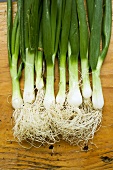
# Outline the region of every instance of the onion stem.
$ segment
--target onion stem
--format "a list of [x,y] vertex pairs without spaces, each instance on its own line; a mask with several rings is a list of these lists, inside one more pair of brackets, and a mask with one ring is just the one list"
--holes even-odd
[[33,103],[33,102],[35,99],[34,84],[34,53],[29,52],[28,48],[27,50],[26,48],[26,54],[25,69],[25,78],[24,89],[23,98],[25,103]]

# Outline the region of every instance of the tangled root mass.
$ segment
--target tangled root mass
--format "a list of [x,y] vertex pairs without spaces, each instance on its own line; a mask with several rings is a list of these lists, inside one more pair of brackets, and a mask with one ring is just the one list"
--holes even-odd
[[62,136],[63,140],[65,140],[69,142],[70,144],[79,145],[80,142],[84,142],[87,143],[91,138],[92,140],[96,131],[97,131],[101,124],[102,116],[102,110],[96,110],[92,107],[91,103],[85,103],[85,102],[78,108],[70,107],[66,101],[62,109],[61,107],[61,112],[57,113],[59,115],[54,119],[54,123],[55,121],[57,126],[57,130]]
[[24,140],[28,139],[32,141],[35,141],[43,143],[54,143],[59,140],[55,128],[52,124],[51,112],[55,112],[54,107],[47,110],[45,109],[43,105],[44,93],[43,91],[39,91],[37,95],[37,97],[34,103],[33,104],[29,104],[27,103],[22,107],[20,109],[16,109],[13,114],[14,121],[14,125],[15,124],[13,129],[14,133],[14,137],[18,139],[20,142]]
[[93,139],[95,133],[98,129],[100,126],[102,118],[102,110],[97,110],[93,109],[91,102],[83,102],[83,104],[78,108],[71,107],[66,100],[63,106],[57,105],[59,104],[54,105],[49,109],[48,110],[44,108],[43,102],[44,98],[44,91],[42,90],[37,93],[36,101],[32,104],[27,103],[22,107],[20,109],[16,109],[13,114],[14,121],[14,125],[15,124],[13,129],[14,133],[14,137],[18,139],[19,141],[20,142],[24,140],[28,139],[32,141],[36,141],[42,143],[47,143],[49,144],[58,142],[61,137],[64,141],[65,140],[71,144],[77,145],[81,142],[87,142],[91,139]]

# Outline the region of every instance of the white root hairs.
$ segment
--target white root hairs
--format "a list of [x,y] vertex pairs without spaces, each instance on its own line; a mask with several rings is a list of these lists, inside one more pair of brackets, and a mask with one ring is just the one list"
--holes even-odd
[[52,126],[52,120],[51,115],[55,112],[54,108],[53,108],[46,110],[43,105],[44,96],[44,92],[43,90],[39,90],[37,94],[36,101],[32,104],[30,104],[26,103],[22,108],[18,109],[15,110],[13,114],[14,122],[15,124],[13,129],[14,133],[14,137],[18,139],[19,142],[26,140],[36,141],[42,143],[46,143],[50,144],[59,141],[59,139],[56,130],[54,126]]
[[14,122],[15,124],[13,129],[14,133],[14,137],[18,139],[19,143],[20,142],[24,140],[30,140],[31,142],[36,141],[42,143],[53,144],[60,141],[60,137],[64,140],[65,140],[71,144],[78,145],[82,142],[83,143],[88,143],[89,140],[93,138],[96,131],[97,131],[101,124],[102,116],[102,110],[95,110],[92,105],[90,100],[84,101],[80,107],[76,107],[76,108],[69,105],[66,97],[66,100],[63,106],[57,104],[52,106],[49,110],[45,109],[43,104],[44,96],[44,90],[40,90],[37,94],[36,101],[32,104],[25,104],[22,108],[18,109],[15,110],[13,114]]
[[[93,109],[92,105],[90,101],[88,102],[83,101],[85,102],[78,108],[75,108],[71,106],[68,105],[67,100],[62,108],[59,108],[59,106],[55,106],[60,109],[58,109],[57,115],[54,120],[57,126],[57,130],[62,136],[63,140],[65,140],[71,144],[78,145],[82,142],[83,143],[88,143],[89,140],[93,139],[95,132],[97,131],[101,124],[102,116],[102,110],[97,110]],[[61,110],[60,112],[58,111]]]

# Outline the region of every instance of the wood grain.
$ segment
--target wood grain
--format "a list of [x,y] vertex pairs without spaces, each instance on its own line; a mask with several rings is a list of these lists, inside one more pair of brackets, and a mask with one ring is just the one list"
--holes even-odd
[[[23,142],[22,146],[13,138],[12,112],[13,110],[10,103],[7,102],[7,98],[11,100],[11,97],[7,97],[11,94],[11,81],[8,64],[7,49],[7,34],[6,19],[7,15],[6,12],[7,8],[6,3],[0,3],[0,169],[3,170],[14,170],[12,169],[19,170],[23,169],[26,170],[46,170],[44,169],[53,170],[57,169],[62,170],[84,170],[82,169],[88,170],[92,169],[97,170],[113,169],[113,30],[112,32],[112,36],[108,53],[106,58],[101,72],[101,76],[104,96],[105,100],[105,106],[103,112],[103,116],[102,125],[99,131],[95,135],[93,141],[94,145],[89,145],[88,147],[89,151],[81,151],[81,148],[77,146],[71,146],[67,143],[63,141],[57,143],[53,146],[41,146],[39,149],[37,143],[35,147],[30,148],[30,144]],[[13,8],[16,8],[15,3]]]

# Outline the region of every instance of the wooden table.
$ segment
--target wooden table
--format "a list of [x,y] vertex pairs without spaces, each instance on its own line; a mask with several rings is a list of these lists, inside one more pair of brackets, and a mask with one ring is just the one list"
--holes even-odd
[[[52,170],[56,169],[65,170],[69,169],[72,170],[81,170],[85,169],[88,170],[92,169],[99,170],[109,169],[113,169],[113,31],[112,34],[111,41],[108,53],[101,71],[101,76],[104,96],[105,100],[105,104],[104,108],[103,113],[102,125],[99,131],[96,133],[93,141],[94,145],[88,145],[89,151],[82,151],[79,147],[75,146],[71,146],[67,143],[63,141],[59,143],[57,143],[53,146],[41,146],[40,148],[32,147],[31,149],[29,144],[23,143],[23,147],[13,138],[12,112],[13,111],[11,105],[8,101],[11,101],[11,96],[9,96],[11,93],[11,81],[8,64],[7,49],[7,29],[6,25],[7,9],[6,3],[0,3],[0,170],[13,169],[19,169],[19,170],[23,169],[27,170],[31,169],[36,170],[45,169]],[[7,102],[7,98],[9,99]]]

